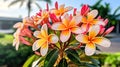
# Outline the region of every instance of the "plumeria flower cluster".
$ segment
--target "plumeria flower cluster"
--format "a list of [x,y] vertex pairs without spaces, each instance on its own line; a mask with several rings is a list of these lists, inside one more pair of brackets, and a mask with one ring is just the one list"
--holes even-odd
[[[107,25],[108,21],[108,19],[104,19],[102,18],[98,15],[98,11],[96,9],[91,11],[88,5],[83,5],[81,9],[79,10],[70,6],[66,7],[65,6],[64,4],[60,5],[59,6],[57,2],[55,3],[55,7],[51,9],[50,10],[47,3],[47,8],[43,10],[41,10],[33,16],[24,18],[22,22],[16,23],[14,26],[14,28],[17,28],[16,32],[14,34],[14,38],[15,38],[13,42],[13,46],[17,47],[16,48],[17,51],[20,43],[21,43],[25,44],[29,46],[32,46],[32,49],[36,54],[44,56],[46,55],[49,49],[53,49],[56,48],[63,51],[67,49],[67,48],[71,48],[71,46],[75,49],[81,49],[81,46],[84,46],[85,48],[85,54],[89,56],[94,54],[96,49],[96,46],[99,45],[105,47],[109,47],[111,44],[110,40],[104,37],[106,35],[110,33],[114,28],[114,26],[111,27],[106,30],[105,27]],[[78,45],[72,46],[74,45],[70,45],[74,40],[76,45],[77,44]],[[68,13],[68,11],[70,11],[73,10],[73,14]],[[39,50],[41,51],[38,51]]]

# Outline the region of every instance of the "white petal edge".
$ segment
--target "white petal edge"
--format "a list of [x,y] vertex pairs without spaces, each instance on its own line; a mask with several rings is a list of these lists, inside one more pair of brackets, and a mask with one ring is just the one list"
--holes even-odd
[[[84,41],[84,37],[87,37],[87,35],[80,34],[75,37],[77,41],[84,43],[86,43],[88,42]],[[87,39],[86,38],[86,40],[87,40]]]
[[102,41],[100,43],[96,43],[99,45],[105,47],[110,47],[111,43],[109,39],[105,38],[102,37]]
[[39,41],[41,41],[44,39],[40,39],[36,41],[35,41],[32,46],[32,50],[35,51],[39,49],[45,42],[43,41],[43,43],[39,44]]
[[53,24],[52,25],[52,29],[55,30],[66,30],[64,29],[58,29],[58,27],[63,23],[61,22],[57,22]]
[[32,34],[36,37],[39,38],[38,36],[40,33],[40,31],[36,31]]
[[50,41],[48,42],[53,43],[57,43],[59,39],[58,40],[58,36],[54,34],[51,34],[49,35],[50,39],[49,37]]
[[64,31],[62,31],[60,35],[60,40],[63,42],[65,42],[70,38],[71,32],[69,29],[68,36],[66,36],[62,35],[62,32]]
[[43,24],[45,25],[42,25],[41,30],[45,30],[47,33],[48,29],[47,24]]
[[93,16],[94,19],[98,14],[98,10],[93,10],[88,13],[89,16],[89,14]]
[[[87,44],[85,47],[85,54],[88,56],[90,56],[94,54],[96,49],[96,47],[94,48],[90,48]],[[94,44],[94,46],[95,46],[95,45]]]
[[45,56],[47,54],[48,48],[48,42],[46,44],[42,44],[47,46],[46,47],[42,46],[41,47],[40,52],[42,56]]

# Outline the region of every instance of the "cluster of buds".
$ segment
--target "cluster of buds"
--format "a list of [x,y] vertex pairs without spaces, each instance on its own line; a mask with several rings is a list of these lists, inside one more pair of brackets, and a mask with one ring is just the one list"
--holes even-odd
[[[83,5],[81,9],[78,11],[77,9],[70,6],[67,7],[63,4],[59,6],[57,2],[55,4],[55,8],[49,9],[48,5],[47,3],[47,8],[43,10],[41,10],[33,16],[24,18],[22,22],[16,23],[13,28],[17,28],[16,32],[14,33],[14,37],[13,46],[17,47],[16,48],[17,51],[20,43],[25,44],[29,46],[32,46],[32,49],[36,54],[44,56],[46,55],[49,49],[53,49],[56,48],[63,51],[67,49],[67,48],[80,49],[81,49],[81,45],[85,47],[85,54],[89,56],[94,54],[96,49],[96,45],[99,45],[105,47],[109,47],[111,44],[110,40],[104,37],[104,36],[108,34],[113,30],[114,26],[111,27],[106,30],[105,27],[107,25],[108,21],[108,19],[104,19],[99,16],[97,10],[90,10],[89,6],[87,5]],[[73,14],[69,14],[68,11],[70,11],[73,10]],[[40,49],[40,52],[37,50]],[[74,45],[71,45],[72,44]]]

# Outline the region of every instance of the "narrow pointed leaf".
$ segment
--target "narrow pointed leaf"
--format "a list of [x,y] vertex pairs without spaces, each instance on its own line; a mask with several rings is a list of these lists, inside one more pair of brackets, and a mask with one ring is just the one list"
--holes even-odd
[[44,67],[53,67],[54,63],[55,63],[58,57],[58,50],[56,49],[54,49],[48,53],[45,59],[44,63]]
[[90,59],[94,65],[99,65],[101,63],[99,61],[91,57],[90,58]]
[[58,65],[58,67],[68,67],[67,61],[64,57],[63,59],[61,59]]
[[29,67],[35,59],[36,57],[36,55],[32,55],[31,57],[27,59],[28,60],[24,63],[23,67]]
[[73,62],[79,65],[80,63],[80,59],[78,53],[75,51],[77,50],[69,49],[65,51],[67,55],[68,58]]

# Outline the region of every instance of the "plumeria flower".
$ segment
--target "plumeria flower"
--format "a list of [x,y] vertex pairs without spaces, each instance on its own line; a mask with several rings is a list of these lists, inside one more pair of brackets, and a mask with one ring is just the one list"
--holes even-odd
[[32,32],[29,30],[27,25],[25,24],[27,24],[27,20],[26,19],[28,18],[24,18],[23,21],[24,22],[19,22],[14,25],[13,27],[18,29],[17,30],[14,34],[13,46],[17,47],[16,48],[16,50],[18,50],[20,42],[20,41],[25,44],[30,45],[30,43],[26,40],[23,38],[23,36],[32,37]]
[[43,24],[48,22],[49,15],[49,11],[45,10],[40,10],[39,14],[38,12],[37,15],[33,18],[37,20],[37,21],[33,23],[36,24],[34,25],[41,24],[43,25]]
[[35,30],[34,35],[36,38],[40,38],[34,42],[32,47],[33,51],[35,51],[39,49],[40,47],[40,52],[42,56],[45,56],[48,50],[48,44],[53,43],[57,43],[58,41],[58,37],[54,34],[52,34],[48,35],[48,29],[46,24],[45,24],[41,27],[41,31],[36,31]]
[[102,20],[98,19],[96,19],[94,18],[98,15],[98,11],[97,10],[93,10],[87,13],[87,18],[86,16],[82,16],[82,21],[81,22],[83,23],[81,27],[82,27],[83,30],[86,30],[87,26],[88,23],[90,27],[90,28],[94,25],[105,25],[105,24]]
[[55,9],[51,10],[54,14],[55,12],[55,15],[60,16],[62,16],[64,13],[69,11],[73,9],[74,8],[70,6],[66,7],[65,6],[64,4],[63,4],[58,7],[58,3],[56,1],[55,5]]
[[58,22],[53,24],[52,27],[53,30],[60,30],[61,32],[60,36],[60,40],[63,42],[65,42],[70,38],[71,32],[76,34],[80,34],[82,32],[80,27],[76,26],[80,23],[81,19],[81,17],[79,16],[75,16],[71,19],[69,15],[67,14],[65,14],[62,20],[62,22]]
[[97,24],[96,26],[93,26],[89,32],[89,34],[87,35],[80,34],[76,36],[76,40],[82,43],[86,44],[85,49],[85,54],[89,56],[94,54],[96,49],[96,44],[104,47],[109,47],[111,44],[110,40],[108,40],[108,39],[103,37],[97,36],[100,30],[100,28]]

